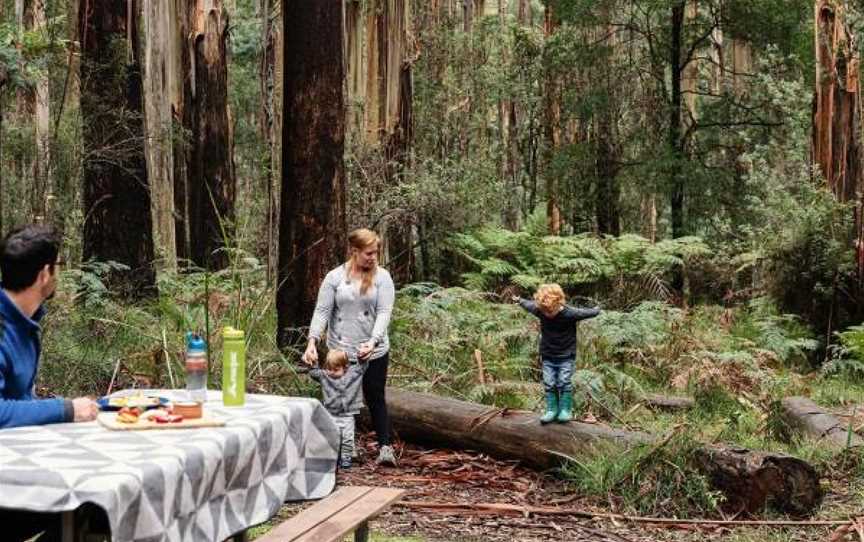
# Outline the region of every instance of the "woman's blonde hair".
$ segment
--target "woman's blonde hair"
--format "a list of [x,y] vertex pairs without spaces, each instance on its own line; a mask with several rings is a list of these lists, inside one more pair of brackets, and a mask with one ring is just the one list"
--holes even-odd
[[[352,231],[348,234],[348,239],[349,247],[358,251],[362,251],[374,245],[380,245],[380,239],[377,233],[367,228],[359,228]],[[377,270],[377,266],[369,270],[362,271],[361,276],[361,294],[365,294],[371,286]],[[352,254],[348,263],[350,272],[355,264],[353,254]]]
[[549,314],[557,312],[565,304],[566,300],[562,287],[555,282],[550,284],[542,284],[537,290],[534,296],[536,302],[539,309],[545,313]]
[[348,357],[346,352],[344,351],[332,349],[328,351],[327,355],[325,359],[324,367],[326,370],[333,371],[347,367],[348,363]]

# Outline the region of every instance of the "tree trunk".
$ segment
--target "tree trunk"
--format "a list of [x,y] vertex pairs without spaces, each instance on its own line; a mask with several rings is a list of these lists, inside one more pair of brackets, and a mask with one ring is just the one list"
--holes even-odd
[[165,270],[177,270],[177,254],[175,214],[174,174],[174,150],[172,140],[172,79],[182,75],[173,69],[172,60],[176,54],[174,50],[175,42],[173,34],[176,15],[174,2],[164,1],[142,3],[142,19],[144,59],[143,66],[145,149],[148,176],[150,187],[154,245],[162,266]]
[[462,0],[463,8],[463,31],[466,33],[471,33],[473,26],[473,21],[475,13],[474,2],[473,0]]
[[262,96],[261,129],[269,148],[269,166],[265,180],[265,191],[267,199],[267,218],[265,235],[263,237],[266,243],[267,281],[269,285],[276,274],[276,257],[277,251],[276,240],[278,236],[278,204],[279,160],[280,156],[279,147],[281,124],[281,25],[271,23],[274,14],[273,3],[269,0],[262,0],[261,6],[262,14],[262,29],[263,45],[261,63],[261,88]]
[[[399,185],[408,165],[413,137],[413,78],[409,46],[409,27],[410,7],[409,0],[396,0],[388,2],[386,29],[385,114],[385,153],[390,184]],[[411,282],[415,275],[415,261],[413,243],[414,214],[402,213],[388,227],[389,261],[390,271],[396,284],[402,285]]]
[[[565,455],[578,459],[592,453],[594,444],[604,442],[623,447],[656,444],[656,437],[640,432],[630,432],[596,424],[573,422],[564,425],[542,426],[535,415],[516,413],[497,414],[495,408],[437,396],[387,388],[387,405],[394,428],[402,439],[460,449],[478,450],[497,457],[517,459],[528,465],[543,469],[556,467]],[[761,512],[767,503],[793,514],[809,514],[819,505],[822,496],[818,476],[812,466],[802,460],[781,454],[729,448],[711,445],[703,447],[697,455],[698,465],[725,494],[730,507],[740,506],[749,512]]]
[[[519,211],[520,197],[516,174],[513,135],[512,133],[515,129],[515,106],[513,100],[501,97],[498,104],[498,120],[502,151],[499,158],[499,173],[501,185],[507,194],[502,216],[502,222],[505,228],[516,232],[519,226]],[[498,0],[498,10],[499,26],[503,34],[507,28],[507,0]],[[503,48],[502,53],[504,57],[501,64],[506,65],[511,64],[510,52]]]
[[79,32],[81,47],[81,108],[85,156],[83,166],[83,193],[84,215],[83,260],[117,261],[130,267],[129,272],[113,272],[110,282],[126,294],[135,296],[154,292],[155,275],[152,265],[154,253],[151,232],[150,195],[144,153],[142,110],[142,86],[137,35],[139,15],[131,2],[121,3],[114,0],[92,0],[79,11]]
[[853,432],[837,418],[814,403],[811,399],[804,397],[786,397],[781,402],[782,412],[786,422],[791,426],[800,430],[812,437],[835,448],[858,447],[864,446],[864,439]]
[[185,266],[191,263],[192,232],[190,220],[190,195],[192,187],[190,180],[193,142],[192,135],[194,99],[193,48],[190,38],[196,14],[195,3],[188,0],[171,0],[175,16],[172,20],[172,53],[170,57],[170,71],[175,75],[171,80],[172,136],[174,206],[175,212],[175,237],[177,257]]
[[[36,80],[34,88],[34,117],[36,152],[33,168],[33,178],[37,187],[35,195],[37,222],[40,217],[50,223],[54,221],[52,210],[52,204],[54,197],[52,178],[52,162],[50,148],[50,116],[49,75],[46,70]],[[32,26],[35,31],[43,35],[44,39],[48,40],[45,0],[31,0]]]
[[530,12],[529,0],[518,0],[518,6],[517,19],[520,25],[525,25],[530,22],[529,18]]
[[[551,163],[561,144],[561,122],[560,83],[558,75],[554,72],[555,68],[547,63],[546,86],[544,95],[545,107],[545,121],[544,126],[546,142],[544,174],[546,185],[547,213],[548,234],[553,235],[560,235],[561,229],[561,216],[558,198],[558,185],[557,172],[552,171]],[[547,40],[552,36],[558,26],[551,5],[547,5],[545,14],[544,31]]]
[[617,29],[611,24],[612,14],[608,8],[602,8],[601,13],[603,24],[597,26],[593,40],[597,43],[607,43],[608,51],[600,59],[599,73],[593,74],[592,80],[602,82],[606,99],[594,113],[595,178],[597,183],[595,211],[598,234],[619,236],[621,232],[620,225],[620,206],[621,190],[617,175],[620,167],[620,148],[618,137],[617,113],[620,107],[619,101],[620,91],[613,71],[619,52]]
[[[365,103],[364,114],[365,139],[368,144],[380,145],[385,161],[384,173],[389,184],[398,185],[409,160],[413,131],[413,79],[410,56],[409,39],[410,4],[408,0],[378,0],[367,5],[367,17],[365,32],[361,34],[360,5],[352,2],[346,5],[345,40],[346,44],[345,57],[347,76],[346,86],[349,105],[362,99]],[[380,218],[382,242],[382,259],[398,285],[412,281],[414,274],[413,225],[416,217],[403,211]],[[349,112],[349,139],[354,126],[353,115]],[[366,52],[364,64],[362,52],[364,43]]]
[[236,190],[233,157],[233,136],[228,103],[227,80],[227,56],[228,18],[220,0],[197,0],[192,25],[192,93],[193,97],[191,117],[192,127],[192,143],[188,182],[190,242],[190,258],[196,265],[210,269],[220,269],[229,264],[229,255],[223,250],[234,238],[234,211]]
[[642,235],[652,243],[655,243],[657,239],[657,221],[656,194],[652,192],[643,196],[640,204],[642,220]]
[[685,4],[686,0],[679,0],[672,5],[671,20],[670,59],[671,85],[668,140],[668,145],[671,155],[670,163],[671,207],[672,237],[676,238],[685,236],[684,221],[685,189],[682,168],[682,164],[684,157],[682,137],[683,102],[682,95],[682,37],[684,29]]
[[843,4],[837,0],[817,0],[815,10],[816,88],[813,128],[813,157],[815,164],[819,166],[828,186],[840,201],[853,201],[861,185],[861,111],[858,51],[856,41],[846,20]]
[[328,269],[344,257],[345,214],[344,141],[342,17],[342,3],[310,0],[283,0],[284,84],[282,145],[282,182],[279,251],[279,287],[277,296],[279,346],[285,347],[298,338],[297,329],[308,324],[316,302],[318,288]]
[[620,186],[617,179],[618,167],[618,154],[614,125],[615,121],[613,113],[610,109],[611,102],[614,98],[610,95],[610,103],[602,106],[603,110],[599,112],[595,119],[597,193],[596,194],[596,214],[598,233],[619,236],[621,232],[620,227]]
[[[367,68],[364,62],[364,47],[366,40],[366,34],[364,30],[364,5],[358,0],[347,0],[344,5],[345,44],[346,98],[347,102],[346,139],[362,141],[365,137],[364,112],[366,108]],[[357,107],[362,103],[364,107]]]
[[750,44],[745,41],[732,38],[730,42],[732,61],[732,72],[733,90],[736,95],[741,96],[747,89],[746,87],[748,78],[752,73],[752,52]]

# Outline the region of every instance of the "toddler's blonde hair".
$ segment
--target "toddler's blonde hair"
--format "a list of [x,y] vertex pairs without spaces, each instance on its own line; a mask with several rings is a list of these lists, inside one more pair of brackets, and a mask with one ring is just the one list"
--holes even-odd
[[324,368],[330,371],[335,371],[347,367],[348,363],[348,357],[346,352],[334,349],[328,351],[325,361]]
[[562,287],[555,282],[550,284],[542,284],[537,290],[534,296],[534,299],[539,309],[546,314],[555,314],[560,308],[564,306],[566,299]]

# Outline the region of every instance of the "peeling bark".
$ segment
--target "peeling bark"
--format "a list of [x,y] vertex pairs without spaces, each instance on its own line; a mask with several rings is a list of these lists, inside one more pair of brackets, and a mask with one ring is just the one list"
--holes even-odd
[[175,12],[173,2],[158,1],[142,3],[142,21],[144,58],[143,66],[145,149],[148,176],[150,187],[154,246],[164,269],[177,270],[177,252],[174,211],[175,200],[174,187],[174,162],[172,136],[171,84],[173,78],[180,75],[172,69],[174,38],[173,34]]
[[815,7],[816,92],[813,128],[813,161],[819,166],[827,184],[840,201],[853,201],[861,185],[861,142],[860,137],[861,111],[858,51],[856,41],[846,21],[843,5],[837,0],[817,0]]
[[[348,117],[348,138],[360,136],[354,134],[361,123],[359,113],[352,112],[351,104],[363,102],[362,118],[363,136],[368,144],[380,147],[386,164],[384,173],[389,184],[398,184],[409,159],[413,130],[413,94],[412,53],[409,41],[409,26],[410,4],[408,0],[370,0],[365,12],[365,25],[361,23],[361,12],[359,4],[352,1],[345,6],[345,36],[346,88],[349,106]],[[387,266],[397,284],[410,282],[414,275],[413,225],[414,217],[408,213],[402,212],[379,218],[382,238],[382,262]]]
[[192,22],[192,66],[193,105],[191,115],[191,162],[189,168],[189,199],[190,257],[198,266],[214,269],[224,268],[229,262],[227,253],[221,249],[234,237],[234,210],[236,190],[233,157],[233,136],[228,103],[227,80],[227,56],[228,18],[220,0],[197,0],[195,16]]

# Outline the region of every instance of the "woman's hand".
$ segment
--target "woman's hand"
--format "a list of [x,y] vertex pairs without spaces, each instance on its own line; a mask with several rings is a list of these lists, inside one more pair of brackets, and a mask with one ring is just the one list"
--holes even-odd
[[357,352],[357,356],[359,360],[363,360],[365,361],[372,352],[375,346],[375,341],[371,340],[361,344],[358,348]]
[[318,354],[316,346],[316,343],[314,339],[310,339],[308,343],[305,351],[301,358],[304,363],[310,366],[316,365],[318,361]]

